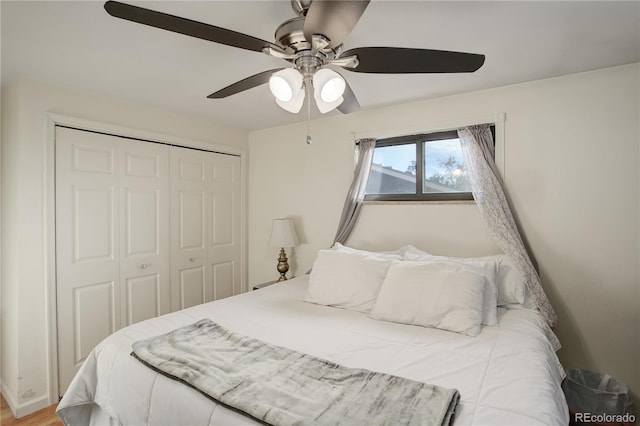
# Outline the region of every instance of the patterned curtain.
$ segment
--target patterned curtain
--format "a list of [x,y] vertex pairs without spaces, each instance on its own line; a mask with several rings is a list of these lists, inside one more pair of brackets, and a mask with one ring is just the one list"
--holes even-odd
[[334,245],[337,241],[342,244],[346,241],[350,234],[357,219],[364,197],[373,159],[373,155],[375,147],[376,139],[361,139],[357,141],[357,164],[354,174],[354,178],[346,198],[343,208],[340,221],[336,235],[334,239]]
[[530,300],[552,327],[556,325],[557,317],[542,287],[540,278],[528,254],[512,214],[504,192],[503,184],[495,164],[493,152],[493,140],[489,125],[485,124],[467,127],[458,131],[464,157],[469,173],[474,198],[480,210],[482,216],[491,236],[504,253],[510,257],[516,267],[523,275]]

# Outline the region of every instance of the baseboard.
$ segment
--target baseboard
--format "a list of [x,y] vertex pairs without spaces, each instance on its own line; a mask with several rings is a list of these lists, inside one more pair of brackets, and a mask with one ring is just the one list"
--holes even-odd
[[2,395],[6,401],[15,419],[18,419],[39,410],[50,406],[48,396],[45,395],[21,404],[17,404],[12,394],[8,391],[3,382],[1,388]]
[[5,386],[5,385],[4,381],[1,385],[1,390],[2,395],[10,409],[15,419],[16,415],[16,403],[8,389]]

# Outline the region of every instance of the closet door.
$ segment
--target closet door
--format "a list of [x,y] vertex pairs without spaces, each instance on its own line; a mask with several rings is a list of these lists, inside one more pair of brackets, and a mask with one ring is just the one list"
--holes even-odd
[[199,304],[241,293],[241,280],[240,201],[241,181],[240,158],[236,156],[173,147],[171,151],[172,219],[171,229],[172,293],[172,310],[182,309]]
[[207,153],[183,148],[171,147],[171,166],[171,275],[172,279],[171,294],[172,311],[182,309],[203,303],[209,299],[207,265],[208,260],[206,239],[207,235],[208,193],[207,189],[210,170]]
[[58,127],[56,131],[56,249],[59,391],[64,393],[73,376],[91,350],[103,339],[123,326],[167,312],[170,308],[169,274],[168,215],[169,192],[168,147],[106,135]]
[[120,280],[122,287],[123,324],[128,325],[170,312],[169,216],[169,159],[168,146],[139,141],[121,139],[119,147],[120,163],[123,167],[120,180],[120,245]]
[[87,355],[101,340],[122,327],[172,311],[241,293],[240,188],[241,174],[239,157],[140,141],[61,127],[56,127],[56,246],[59,388],[61,396]]
[[89,353],[102,339],[121,327],[119,260],[119,185],[118,140],[107,136],[62,128],[56,128],[56,222],[58,342],[59,360],[59,384],[61,395],[66,389],[75,373]]
[[240,230],[240,181],[241,177],[240,166],[240,157],[234,156],[210,153],[211,170],[209,191],[210,213],[208,217],[210,225],[208,243],[209,241],[208,255],[210,271],[210,278],[211,300],[215,300],[241,293],[240,264],[241,253]]

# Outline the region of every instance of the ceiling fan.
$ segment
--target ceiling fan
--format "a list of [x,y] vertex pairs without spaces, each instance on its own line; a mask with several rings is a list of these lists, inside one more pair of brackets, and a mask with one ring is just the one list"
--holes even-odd
[[111,16],[230,46],[262,53],[291,62],[292,67],[268,70],[243,79],[211,94],[207,98],[220,99],[268,83],[278,105],[292,113],[299,112],[306,97],[311,97],[311,88],[320,113],[326,113],[336,108],[345,114],[355,111],[360,107],[356,97],[343,77],[328,66],[338,66],[353,72],[388,74],[427,73],[452,73],[473,72],[483,66],[485,55],[448,51],[412,48],[384,47],[361,47],[344,51],[343,43],[355,26],[369,4],[369,0],[291,0],[292,7],[298,16],[282,23],[276,30],[273,43],[231,30],[148,9],[111,0],[103,6]]

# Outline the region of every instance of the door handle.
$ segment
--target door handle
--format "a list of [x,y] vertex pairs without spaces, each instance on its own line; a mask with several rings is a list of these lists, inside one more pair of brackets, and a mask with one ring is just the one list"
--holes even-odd
[[192,258],[189,258],[190,263],[191,262],[195,262],[196,258],[194,257],[190,257]]
[[146,264],[142,264],[140,267],[141,269],[145,269],[149,267],[151,265]]

